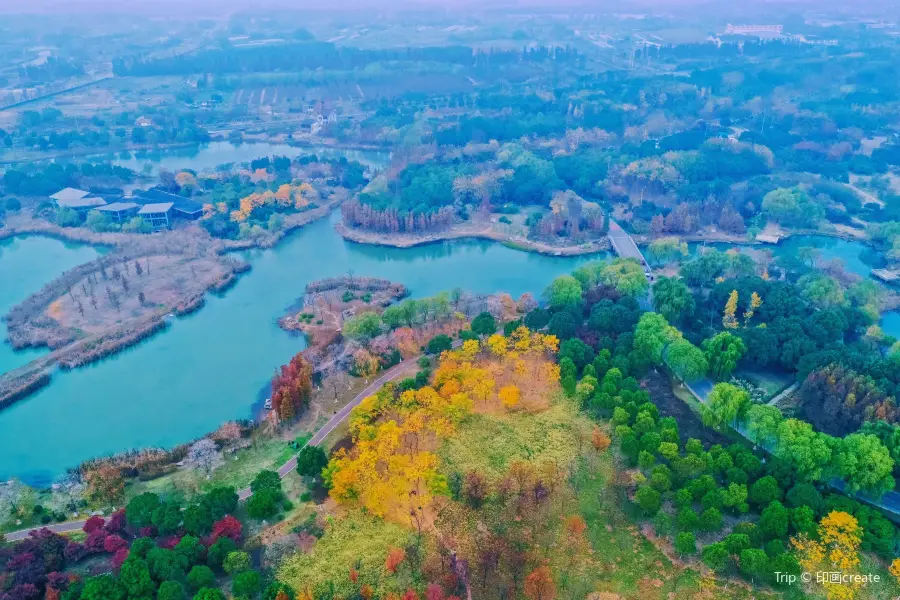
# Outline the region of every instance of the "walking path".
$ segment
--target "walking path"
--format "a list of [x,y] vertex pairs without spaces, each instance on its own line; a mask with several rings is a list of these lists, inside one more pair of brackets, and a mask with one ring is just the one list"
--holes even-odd
[[[336,429],[365,398],[375,393],[386,383],[398,377],[405,372],[410,362],[405,360],[386,371],[363,390],[346,405],[334,414],[330,420],[314,434],[304,447],[308,445],[318,446]],[[19,541],[25,539],[32,531],[36,531],[46,528],[55,533],[61,533],[77,531],[82,529],[87,519],[82,519],[63,523],[44,525],[16,531],[5,535],[6,541]],[[284,464],[277,471],[280,478],[284,478],[291,472],[296,469],[297,461],[296,453]],[[245,500],[252,495],[252,490],[248,487],[238,491],[239,500]],[[452,345],[456,349],[462,344],[462,340],[455,340]],[[421,355],[409,360],[414,363],[425,355]]]
[[617,255],[623,258],[632,258],[637,260],[645,268],[648,264],[632,237],[617,223],[610,219],[609,224],[608,236],[612,246]]

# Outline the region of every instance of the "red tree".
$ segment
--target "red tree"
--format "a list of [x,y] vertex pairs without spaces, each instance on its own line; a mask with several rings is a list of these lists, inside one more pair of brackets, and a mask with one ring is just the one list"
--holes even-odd
[[125,510],[124,508],[117,511],[111,515],[109,520],[106,524],[105,528],[108,533],[122,533],[125,528]]
[[425,595],[427,600],[444,600],[444,593],[442,588],[439,584],[431,583],[427,586]]
[[129,550],[126,546],[117,550],[114,555],[112,559],[112,566],[115,571],[119,570],[121,566],[127,558],[129,554]]
[[281,421],[290,421],[300,414],[308,402],[312,392],[312,384],[313,368],[303,355],[298,352],[288,364],[281,367],[280,373],[276,374],[272,381],[272,406]]
[[242,535],[242,526],[239,520],[229,515],[214,523],[211,536],[214,541],[222,537],[227,537],[236,542],[240,542]]
[[89,534],[96,530],[103,528],[105,521],[103,518],[97,515],[94,515],[87,519],[83,527],[83,531],[88,534]]
[[127,546],[127,542],[123,539],[117,535],[108,535],[105,539],[103,543],[104,550],[109,553],[115,553],[119,550]]
[[97,553],[105,551],[104,544],[107,534],[104,530],[98,529],[89,534],[85,542],[85,549],[90,553]]

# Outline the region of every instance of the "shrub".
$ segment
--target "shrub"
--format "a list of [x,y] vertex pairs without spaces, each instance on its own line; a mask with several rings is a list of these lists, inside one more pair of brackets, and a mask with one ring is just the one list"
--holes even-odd
[[696,539],[693,533],[687,532],[681,532],[676,537],[674,545],[675,549],[679,554],[686,555],[692,554],[696,552]]
[[700,515],[700,527],[707,532],[712,532],[719,531],[722,527],[724,522],[722,512],[716,508],[709,508]]
[[701,555],[704,563],[712,570],[716,572],[723,572],[727,567],[729,562],[730,554],[725,544],[721,542],[717,542],[709,545],[703,548]]
[[635,495],[635,500],[645,515],[651,516],[657,513],[661,505],[661,497],[658,491],[650,487],[642,486],[637,491]]

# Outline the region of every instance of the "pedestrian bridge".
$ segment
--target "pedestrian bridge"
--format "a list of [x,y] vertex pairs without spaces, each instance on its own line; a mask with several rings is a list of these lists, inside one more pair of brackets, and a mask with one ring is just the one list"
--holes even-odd
[[638,261],[645,269],[650,268],[646,260],[631,236],[616,222],[610,219],[609,226],[608,235],[613,249],[618,256],[622,258],[632,258]]

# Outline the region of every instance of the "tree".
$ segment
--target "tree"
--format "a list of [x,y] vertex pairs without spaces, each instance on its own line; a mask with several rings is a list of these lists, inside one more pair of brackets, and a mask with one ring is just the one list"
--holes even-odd
[[554,600],[556,596],[556,588],[552,578],[552,574],[550,569],[546,564],[537,568],[533,571],[525,578],[524,589],[524,593],[529,600]]
[[200,589],[193,597],[192,600],[226,600],[225,596],[219,589],[210,587]]
[[206,547],[200,542],[200,538],[192,535],[185,535],[176,545],[174,550],[179,556],[183,558],[187,565],[192,566],[203,562],[206,554]]
[[643,268],[637,260],[629,258],[617,258],[604,267],[600,273],[600,282],[613,288],[622,295],[634,298],[646,294],[649,284]]
[[657,313],[643,313],[635,329],[633,345],[635,355],[642,361],[650,365],[661,365],[665,348],[674,341],[681,338],[681,333],[669,324],[663,316]]
[[738,326],[738,322],[736,316],[738,302],[739,298],[737,290],[732,290],[724,309],[722,323],[726,329],[736,329]]
[[152,525],[157,529],[160,534],[165,535],[172,533],[178,528],[182,520],[181,506],[173,502],[166,502],[160,504],[153,512],[151,519]]
[[212,534],[212,539],[216,541],[223,537],[229,538],[234,542],[240,541],[242,534],[242,526],[240,522],[232,516],[226,516],[213,524]]
[[795,419],[785,419],[779,423],[776,436],[777,443],[774,449],[775,456],[784,460],[795,469],[800,480],[809,482],[822,480],[827,469],[832,463],[832,450],[829,436],[814,431],[809,423]]
[[85,220],[85,226],[97,233],[101,233],[109,230],[112,224],[109,218],[101,212],[96,210],[92,210],[88,214]]
[[768,558],[764,551],[756,548],[749,548],[741,551],[738,562],[741,572],[747,576],[753,581],[758,577],[762,577],[767,572],[768,566]]
[[248,553],[241,551],[233,551],[228,554],[223,562],[223,570],[229,574],[233,574],[248,570],[250,567],[250,558]]
[[298,416],[308,403],[312,393],[312,387],[313,367],[302,354],[298,352],[288,364],[281,367],[280,372],[276,374],[272,381],[272,405],[273,409],[281,420],[288,421]]
[[[855,572],[860,562],[859,551],[862,540],[862,531],[856,518],[843,511],[832,511],[821,520],[817,529],[818,539],[811,538],[803,534],[791,539],[791,543],[804,570],[810,572],[835,571],[850,575]],[[848,581],[832,582],[826,579],[822,584],[828,598],[853,598],[861,583],[853,580]]]
[[894,488],[895,482],[893,475],[894,463],[889,451],[875,435],[859,433],[854,433],[836,441],[836,446],[833,456],[834,464],[838,475],[843,478],[846,488],[850,492],[864,491],[879,496],[885,492]]
[[481,336],[488,336],[495,333],[497,329],[496,321],[491,313],[487,312],[482,312],[473,319],[471,323],[471,328],[473,332]]
[[75,227],[81,224],[81,218],[77,212],[70,208],[64,207],[57,210],[56,215],[56,224],[61,227]]
[[154,511],[159,507],[160,503],[159,497],[155,494],[151,492],[145,492],[131,499],[126,507],[126,519],[131,526],[140,529],[151,525],[151,519]]
[[305,445],[300,451],[297,457],[297,470],[300,475],[306,477],[320,477],[323,469],[328,463],[328,458],[324,451],[319,446]]
[[219,486],[212,489],[201,497],[201,503],[208,508],[213,519],[220,519],[236,510],[238,502],[238,496],[234,488],[229,486]]
[[768,538],[783,538],[787,535],[790,515],[788,510],[778,501],[773,501],[762,511],[759,526],[761,532]]
[[214,569],[220,570],[227,554],[235,550],[237,546],[233,540],[227,537],[222,537],[217,540],[209,547],[207,555],[207,565]]
[[696,553],[696,539],[694,533],[683,531],[677,534],[674,544],[674,547],[677,552],[682,555],[688,555]]
[[220,459],[218,448],[215,442],[208,438],[204,438],[191,445],[188,451],[187,462],[191,465],[199,469],[209,478],[210,473]]
[[152,580],[149,569],[146,562],[140,558],[133,558],[129,557],[122,565],[119,571],[118,581],[125,587],[129,597],[134,598],[147,597],[151,597],[156,590],[156,586]]
[[520,400],[521,394],[519,388],[514,385],[502,386],[497,394],[503,406],[508,409],[512,409],[518,405]]
[[734,385],[727,383],[718,383],[713,387],[703,408],[703,420],[705,425],[719,428],[724,424],[728,424],[734,427],[739,423],[743,421],[750,404],[750,398],[746,391]]
[[594,360],[594,356],[593,349],[578,338],[573,338],[563,341],[560,345],[558,356],[561,361],[566,358],[570,358],[579,371]]
[[157,600],[185,600],[185,591],[181,584],[175,581],[165,581],[161,583],[157,592]]
[[258,520],[271,518],[278,513],[279,507],[283,497],[281,490],[266,488],[259,491],[254,492],[247,503],[247,513],[253,518]]
[[703,351],[684,339],[677,339],[668,346],[665,352],[666,361],[675,373],[682,381],[689,382],[695,381],[705,376],[707,369],[707,361]]
[[152,226],[147,221],[140,217],[134,217],[122,225],[122,231],[126,233],[147,234],[152,233]]
[[127,593],[123,585],[118,582],[115,578],[108,574],[91,577],[86,579],[80,595],[80,600],[125,600]]
[[250,570],[239,573],[233,577],[232,588],[233,593],[236,598],[247,599],[253,598],[258,594],[261,587],[261,582],[260,573]]
[[781,499],[782,492],[775,477],[768,475],[757,480],[749,489],[749,497],[750,501],[759,506],[767,506],[774,501]]
[[645,515],[650,516],[654,515],[659,511],[661,504],[661,496],[659,492],[651,487],[647,486],[640,486],[635,494],[635,500]]
[[683,281],[679,279],[661,276],[653,286],[653,305],[657,312],[661,314],[670,322],[676,323],[693,314],[695,307],[695,301],[690,291]]
[[553,314],[550,319],[548,327],[548,332],[561,340],[566,340],[571,338],[575,335],[576,329],[576,324],[571,314],[567,311],[561,311]]
[[183,521],[185,529],[188,533],[198,536],[204,535],[210,532],[213,523],[213,519],[208,507],[204,504],[192,504],[186,508],[183,514]]
[[366,345],[370,340],[378,335],[381,331],[381,319],[375,312],[367,312],[348,318],[344,323],[342,329],[342,333],[346,338],[358,341]]
[[688,247],[687,243],[680,240],[676,237],[662,237],[651,242],[649,246],[649,254],[656,260],[658,264],[665,264],[688,256]]
[[582,288],[578,280],[571,276],[565,275],[555,278],[544,292],[544,298],[552,308],[557,309],[571,308],[580,305],[582,298]]
[[724,543],[720,542],[716,542],[707,546],[703,549],[701,554],[703,562],[712,570],[716,572],[721,572],[725,570],[729,564],[730,554],[728,549]]
[[729,332],[722,332],[703,341],[702,345],[709,367],[710,376],[719,381],[727,380],[746,351],[746,346],[742,339]]
[[430,339],[427,346],[429,354],[439,354],[452,348],[452,340],[447,334],[440,334]]

